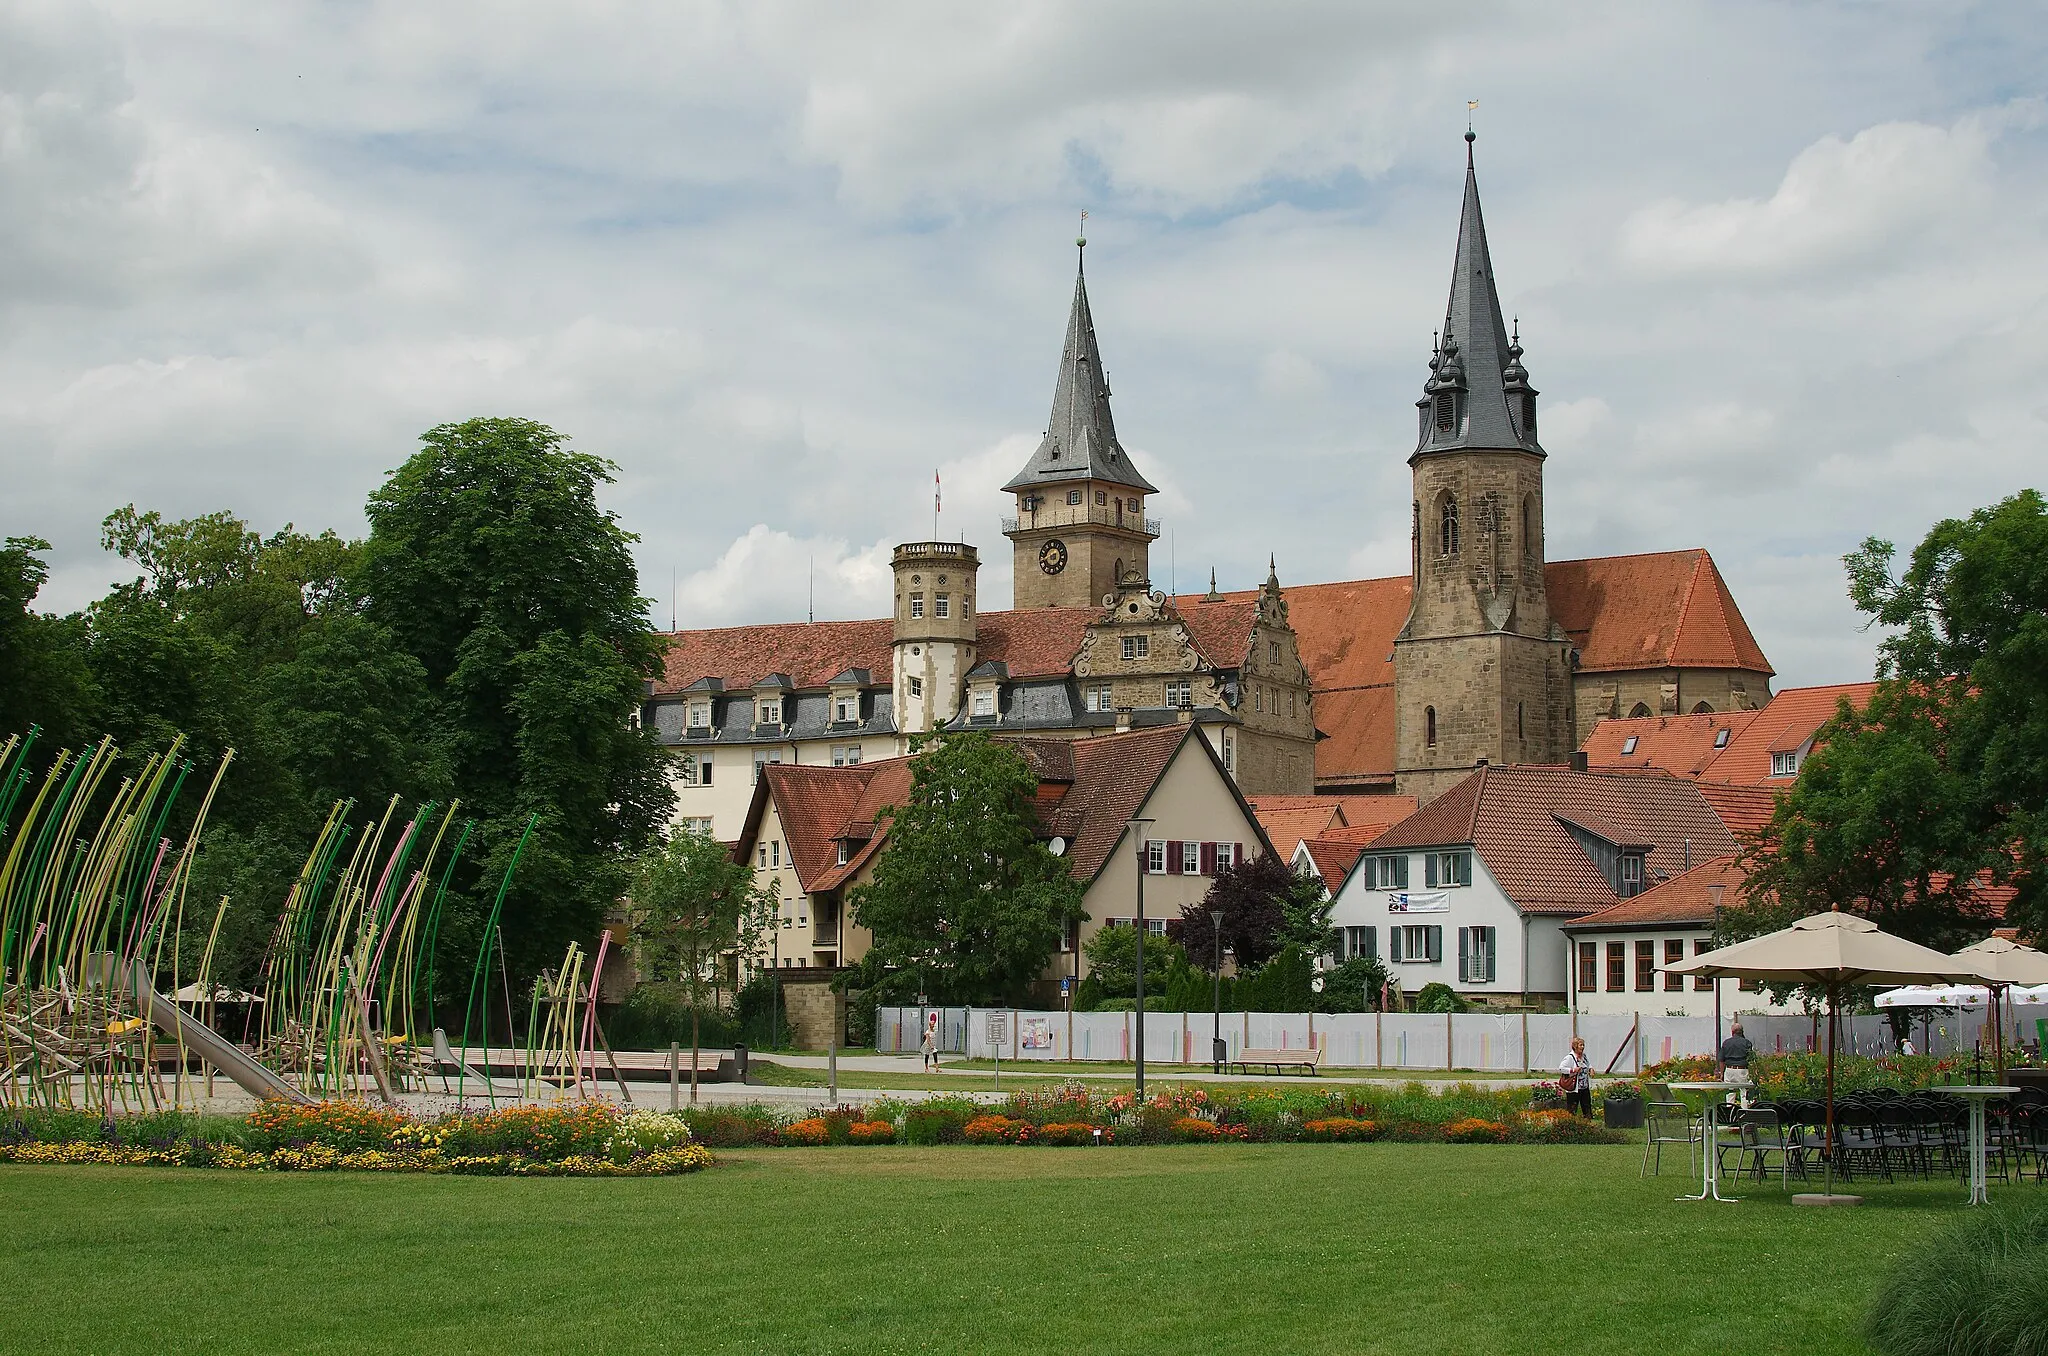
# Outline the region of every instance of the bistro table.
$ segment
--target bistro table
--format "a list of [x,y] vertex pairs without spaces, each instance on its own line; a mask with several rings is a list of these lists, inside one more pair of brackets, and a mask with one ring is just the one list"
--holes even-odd
[[1992,1097],[2010,1096],[2020,1090],[2014,1086],[1990,1085],[1933,1086],[1932,1092],[1964,1098],[1968,1101],[1969,1162],[1970,1166],[1970,1205],[1988,1203],[1986,1179],[1987,1139],[1985,1103]]
[[1722,1100],[1713,1094],[1723,1094],[1749,1085],[1725,1081],[1686,1081],[1667,1084],[1672,1090],[1707,1094],[1704,1105],[1702,1131],[1703,1182],[1701,1193],[1674,1198],[1687,1201],[1715,1200],[1724,1203],[1739,1203],[1736,1199],[1719,1196],[1718,1188],[1720,1173],[1720,1148],[1717,1135],[1718,1125],[1716,1114]]

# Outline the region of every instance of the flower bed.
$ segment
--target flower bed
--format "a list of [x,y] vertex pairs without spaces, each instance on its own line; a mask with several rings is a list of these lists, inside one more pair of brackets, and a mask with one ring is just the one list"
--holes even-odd
[[344,1101],[308,1106],[268,1102],[238,1121],[159,1114],[94,1120],[69,1113],[20,1112],[0,1126],[0,1161],[296,1171],[369,1171],[542,1176],[651,1176],[696,1171],[713,1161],[680,1118],[649,1112],[624,1113],[603,1104],[556,1107],[522,1106],[422,1120],[393,1109]]

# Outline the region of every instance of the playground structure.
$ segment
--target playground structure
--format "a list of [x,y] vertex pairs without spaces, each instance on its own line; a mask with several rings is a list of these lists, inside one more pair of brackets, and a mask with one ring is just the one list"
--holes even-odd
[[486,1035],[485,1011],[499,989],[507,1037],[513,1036],[513,1003],[501,924],[504,901],[536,820],[529,819],[497,886],[472,962],[459,1050],[433,1022],[434,998],[445,988],[443,926],[451,881],[474,833],[474,821],[457,822],[461,802],[422,804],[401,824],[395,795],[379,815],[354,822],[352,801],[333,805],[275,919],[251,991],[233,992],[216,983],[215,954],[230,901],[189,899],[193,869],[209,810],[235,756],[224,752],[177,843],[166,835],[194,770],[181,735],[128,769],[110,737],[85,751],[60,750],[38,779],[31,757],[40,730],[0,738],[0,1108],[28,1105],[114,1112],[195,1106],[218,1074],[259,1099],[297,1101],[374,1097],[388,1104],[437,1080],[458,1099],[557,1100],[595,1096],[598,1047],[611,1059],[596,1013],[598,984],[610,944],[607,936],[593,958],[572,942],[560,967],[535,981],[516,1081],[494,1076],[487,1053],[473,1066],[469,1035]]

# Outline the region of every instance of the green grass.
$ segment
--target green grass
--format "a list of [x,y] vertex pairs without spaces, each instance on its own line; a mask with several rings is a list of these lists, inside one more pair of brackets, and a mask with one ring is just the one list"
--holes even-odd
[[1907,1242],[1961,1213],[1953,1185],[1876,1187],[1860,1210],[1799,1210],[1770,1187],[1731,1207],[1674,1203],[1683,1173],[1639,1182],[1633,1148],[1368,1145],[1126,1149],[765,1150],[725,1154],[719,1167],[691,1177],[608,1181],[0,1167],[0,1270],[13,1301],[0,1306],[0,1351],[125,1353],[634,1351],[1348,1353],[1831,1353],[1863,1350],[1855,1334],[1878,1279]]

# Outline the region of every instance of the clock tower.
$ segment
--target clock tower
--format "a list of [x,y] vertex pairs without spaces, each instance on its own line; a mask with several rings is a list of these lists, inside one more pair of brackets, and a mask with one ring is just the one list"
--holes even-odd
[[[1036,453],[1003,490],[1015,496],[1016,516],[1004,519],[1004,531],[1014,549],[1014,606],[1020,609],[1045,606],[1102,607],[1122,584],[1149,582],[1148,546],[1159,534],[1158,523],[1145,517],[1146,500],[1156,488],[1139,473],[1117,441],[1109,400],[1110,394],[1090,313],[1083,270],[1079,269],[1048,428]],[[1076,242],[1085,257],[1085,238]]]

